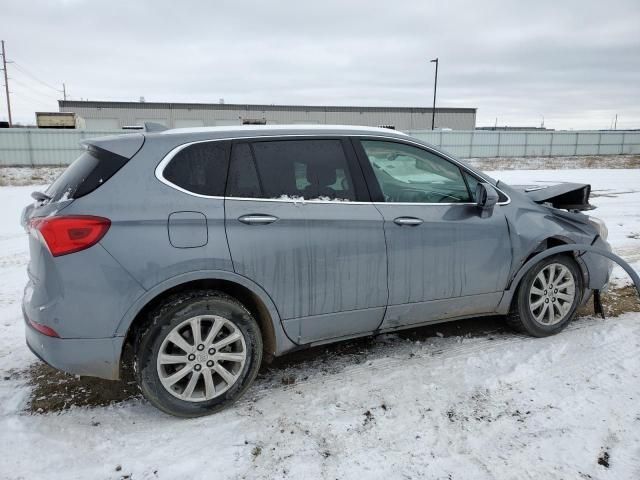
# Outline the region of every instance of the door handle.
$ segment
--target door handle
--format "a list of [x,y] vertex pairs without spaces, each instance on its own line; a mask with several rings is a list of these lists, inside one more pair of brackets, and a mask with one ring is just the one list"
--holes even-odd
[[412,217],[399,217],[393,220],[395,221],[393,222],[400,226],[415,226],[419,225],[423,223],[423,220],[418,218]]
[[267,215],[253,214],[255,215],[243,215],[237,219],[241,222],[250,225],[270,224],[277,221],[278,217]]

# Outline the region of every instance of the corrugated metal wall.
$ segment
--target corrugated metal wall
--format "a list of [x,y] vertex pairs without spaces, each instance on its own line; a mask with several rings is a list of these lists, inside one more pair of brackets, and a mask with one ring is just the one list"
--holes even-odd
[[591,131],[550,131],[546,132],[534,131],[519,131],[515,132],[503,131],[435,131],[408,131],[413,136],[437,146],[459,158],[509,157],[562,156],[636,154],[640,153],[640,131],[609,131],[605,132]]
[[[591,131],[555,132],[453,131],[408,131],[410,135],[435,145],[459,158],[490,157],[572,156],[580,155],[640,154],[640,132],[636,131],[597,132]],[[77,157],[82,150],[79,144],[80,140],[115,134],[112,131],[51,130],[43,129],[0,129],[0,166],[67,165]]]
[[67,165],[77,157],[82,150],[79,144],[83,139],[109,135],[113,135],[114,131],[93,131],[71,130],[41,129],[16,129],[0,129],[0,166],[28,166],[51,165]]
[[[119,128],[129,125],[140,125],[146,121],[152,121],[173,128],[201,126],[242,125],[243,119],[265,120],[267,124],[327,124],[372,126],[393,125],[400,131],[426,129],[431,127],[431,109],[425,108],[381,107],[336,107],[257,105],[209,104],[186,104],[95,102],[61,101],[60,110],[64,112],[74,112],[84,120],[87,129]],[[437,127],[458,130],[469,130],[475,128],[476,110],[471,108],[436,108],[435,123]]]

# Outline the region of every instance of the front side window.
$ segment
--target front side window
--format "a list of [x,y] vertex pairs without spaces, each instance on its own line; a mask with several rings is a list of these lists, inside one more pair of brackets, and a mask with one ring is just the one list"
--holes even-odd
[[192,193],[211,196],[224,196],[225,185],[227,174],[227,142],[214,141],[193,144],[179,151],[171,160],[164,170],[163,175],[166,180]]
[[[329,200],[355,200],[355,194],[352,180],[348,169],[347,160],[340,140],[326,139],[317,140],[300,140],[256,141],[251,146],[253,151],[257,178],[251,181],[253,196],[272,199],[285,198],[294,198]],[[236,168],[232,159],[232,175]],[[252,167],[248,166],[244,171],[249,172]],[[247,157],[246,164],[250,165]]]
[[468,203],[472,201],[467,185],[458,166],[434,154],[416,147],[399,143],[373,140],[362,140],[361,144],[372,166],[375,176],[378,181],[386,202],[425,203]]

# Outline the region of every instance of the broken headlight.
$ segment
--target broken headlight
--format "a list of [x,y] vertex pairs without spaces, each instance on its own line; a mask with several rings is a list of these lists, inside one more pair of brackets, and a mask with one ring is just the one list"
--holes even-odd
[[589,217],[589,222],[596,230],[602,239],[607,240],[608,234],[608,229],[604,221],[596,217],[590,216]]

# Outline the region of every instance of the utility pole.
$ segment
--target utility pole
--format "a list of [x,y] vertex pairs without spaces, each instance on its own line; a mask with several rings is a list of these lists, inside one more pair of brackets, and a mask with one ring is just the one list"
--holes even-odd
[[614,126],[614,130],[617,130],[617,124],[618,114],[616,113],[615,117]]
[[66,89],[66,86],[64,82],[62,85],[63,87],[63,91],[62,89],[63,94],[63,98],[66,102],[67,98]]
[[5,48],[5,43],[2,39],[1,45],[3,64],[4,77],[6,98],[8,115],[8,119],[9,127],[12,127],[12,119],[10,101],[8,80],[7,67],[6,55]]
[[435,122],[436,97],[437,89],[437,84],[438,66],[439,60],[440,59],[436,58],[429,61],[432,63],[435,63],[435,71],[434,92],[433,100],[432,119],[432,128],[430,129],[434,130]]

